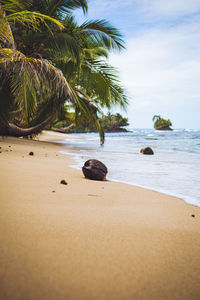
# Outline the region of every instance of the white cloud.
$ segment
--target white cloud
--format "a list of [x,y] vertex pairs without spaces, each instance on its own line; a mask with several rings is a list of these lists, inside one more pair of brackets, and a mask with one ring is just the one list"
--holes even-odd
[[[200,10],[200,1],[198,0],[147,0],[137,0],[138,7],[139,7],[147,12],[152,15],[159,14],[157,15],[168,16],[182,16],[194,13]],[[132,3],[134,2],[133,0]]]
[[127,9],[132,12],[133,15],[144,14],[147,16],[152,17],[157,15],[162,16],[168,17],[173,16],[183,16],[195,13],[200,10],[200,1],[198,0],[140,0],[112,0],[114,1],[106,0],[89,0],[89,12],[94,12],[96,11],[105,13],[106,11],[112,13],[113,10],[120,11],[123,9]]
[[[130,104],[128,116],[132,120],[140,127],[144,126],[144,119],[141,123],[137,116],[141,114],[145,111],[149,118],[146,122],[145,126],[150,127],[152,126],[151,118],[154,113],[168,113],[172,115],[183,113],[187,113],[187,108],[194,109],[195,113],[198,106],[200,112],[200,86],[199,82],[200,74],[200,25],[194,24],[183,24],[172,28],[166,29],[153,29],[143,32],[142,36],[133,37],[127,41],[127,50],[123,53],[119,55],[112,55],[110,60],[113,65],[117,66],[120,72],[122,81],[128,91],[130,98]],[[193,126],[198,127],[199,118],[196,122],[193,118]],[[184,118],[183,122],[176,124],[179,127],[184,127]]]

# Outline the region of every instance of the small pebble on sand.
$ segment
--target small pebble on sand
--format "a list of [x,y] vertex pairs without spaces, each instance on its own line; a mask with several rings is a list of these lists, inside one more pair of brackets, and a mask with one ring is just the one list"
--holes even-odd
[[65,180],[61,180],[60,183],[66,185],[68,184]]

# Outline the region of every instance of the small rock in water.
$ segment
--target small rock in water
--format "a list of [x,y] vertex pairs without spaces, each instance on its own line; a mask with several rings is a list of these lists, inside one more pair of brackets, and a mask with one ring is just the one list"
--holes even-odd
[[60,181],[60,185],[61,184],[67,185],[68,184],[64,179]]
[[29,152],[29,155],[32,156],[34,155],[34,152]]
[[153,150],[149,147],[148,147],[141,149],[140,152],[146,155],[153,155],[154,154]]
[[106,175],[108,172],[107,167],[100,161],[93,159],[89,159],[91,160],[86,161],[83,167],[82,168],[83,173],[86,178],[93,180],[98,180],[102,181],[106,179]]

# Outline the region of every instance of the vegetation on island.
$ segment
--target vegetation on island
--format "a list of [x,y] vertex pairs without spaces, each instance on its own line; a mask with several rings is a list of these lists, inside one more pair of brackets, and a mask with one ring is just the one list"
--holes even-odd
[[95,127],[100,134],[102,143],[104,139],[104,134],[100,119],[102,115],[102,108],[110,108],[114,105],[120,105],[123,109],[127,104],[127,98],[124,90],[119,81],[116,69],[108,63],[107,59],[110,51],[121,51],[125,46],[120,32],[105,20],[89,20],[79,25],[73,15],[74,9],[81,8],[85,15],[88,9],[87,0],[68,0],[62,1],[48,0],[2,0],[0,4],[0,135],[24,136],[36,134],[56,119],[62,118],[69,107],[69,114],[73,114],[73,124],[79,123],[79,119],[84,119]]
[[[76,133],[95,132],[97,131],[96,127],[86,119],[82,118],[76,120],[76,123],[73,122],[73,112],[70,116],[70,114],[66,115],[63,121],[59,121],[54,123],[52,128],[56,131],[61,132]],[[125,127],[129,125],[128,120],[129,119],[122,116],[122,115],[118,113],[114,114],[108,113],[109,114],[101,116],[99,119],[100,124],[104,132],[124,132],[128,131],[123,127]]]
[[157,130],[173,130],[169,127],[173,125],[172,124],[170,120],[168,120],[170,119],[166,120],[162,118],[158,115],[154,115],[152,120],[154,121],[154,128]]
[[122,116],[122,115],[118,113],[114,114],[108,113],[108,114],[102,117],[101,122],[102,126],[106,132],[114,132],[127,131],[124,127],[128,126],[129,125],[128,120],[129,119]]

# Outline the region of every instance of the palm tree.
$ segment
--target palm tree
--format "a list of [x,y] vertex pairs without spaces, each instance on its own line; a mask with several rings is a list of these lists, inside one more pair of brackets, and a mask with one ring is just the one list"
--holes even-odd
[[154,115],[152,119],[152,121],[156,121],[161,119],[160,115]]
[[[73,98],[71,91],[66,80],[61,71],[45,60],[32,58],[26,56],[21,52],[16,50],[15,43],[11,28],[8,21],[13,18],[13,14],[11,14],[7,17],[2,7],[0,7],[0,53],[1,85],[1,96],[0,125],[0,133],[3,135],[11,135],[18,136],[29,135],[45,127],[54,117],[59,106],[64,102],[67,97],[72,100]],[[20,118],[22,123],[27,123],[28,119],[33,116],[36,110],[38,102],[37,99],[48,92],[50,94],[49,101],[56,103],[51,115],[50,115],[42,122],[36,126],[29,128],[23,128],[14,123],[10,123],[11,119],[15,121],[15,117]],[[29,17],[26,19],[27,12],[21,12],[19,15],[18,21],[23,24],[27,23],[34,27],[35,30],[38,30],[38,18],[41,21],[48,20],[63,28],[63,25],[58,21],[40,14],[33,13],[33,18],[31,21]]]
[[[24,97],[25,101],[24,106],[20,106],[21,110],[24,109],[26,117],[22,118],[22,122],[19,124],[34,128],[40,124],[46,124],[46,120],[52,120],[51,116],[55,116],[56,112],[64,106],[65,100],[71,101],[75,109],[75,119],[79,119],[82,114],[95,124],[101,134],[102,143],[104,138],[103,132],[98,119],[98,114],[101,112],[100,107],[106,106],[110,108],[112,104],[118,103],[125,108],[127,101],[123,88],[120,85],[113,67],[109,66],[102,57],[107,57],[109,50],[114,49],[119,50],[123,48],[123,42],[119,32],[104,20],[92,21],[88,21],[83,24],[78,26],[74,19],[70,14],[71,10],[77,7],[82,7],[83,11],[87,12],[87,1],[69,0],[71,1],[48,1],[48,5],[45,6],[46,1],[42,0],[38,1],[19,1],[25,6],[21,7],[17,7],[19,15],[23,15],[22,9],[29,8],[29,12],[41,17],[37,26],[29,23],[24,18],[22,24],[28,24],[23,31],[22,26],[15,26],[14,35],[20,48],[26,55],[20,55],[22,67],[22,56],[26,59],[31,55],[38,54],[44,58],[49,59],[62,71],[69,84],[67,87],[71,94],[67,99],[65,96],[58,106],[56,101],[52,101],[55,97],[52,91],[48,90],[50,97],[46,99],[44,90],[40,91],[37,85],[37,80],[32,74],[24,73],[24,80],[31,75],[33,79],[27,81],[27,84],[22,84],[22,77],[19,86],[26,87]],[[54,66],[45,60],[36,58],[31,60],[35,76],[38,72],[37,66],[41,66],[44,61],[46,65],[51,65],[51,71],[54,69],[55,74],[63,75]],[[7,10],[8,16],[12,15],[16,1],[11,0],[9,1],[4,1],[4,6]],[[12,58],[7,56],[7,62],[6,69],[9,70],[8,65],[9,58],[14,64],[13,55]],[[48,26],[49,30],[40,32],[44,26]],[[58,24],[50,20],[53,17],[57,18]],[[44,19],[44,13],[48,14],[48,18]],[[16,76],[12,73],[12,83]],[[40,79],[46,79],[40,73]],[[49,88],[51,83],[45,83]],[[11,6],[5,5],[9,2]],[[37,13],[31,11],[36,9]],[[15,91],[14,96],[18,95]],[[15,123],[19,120],[15,119]]]
[[[83,119],[88,118],[87,121],[91,121],[91,112],[97,128],[101,126],[98,119],[98,115],[101,115],[101,111],[100,107],[106,107],[110,109],[112,105],[117,104],[124,108],[127,103],[127,99],[118,79],[116,70],[103,59],[108,57],[108,50],[113,49],[119,50],[123,47],[120,36],[117,30],[109,25],[106,21],[88,21],[83,24],[78,26],[73,17],[66,17],[63,23],[67,29],[59,34],[64,37],[70,27],[71,35],[78,45],[80,50],[79,64],[75,58],[69,57],[67,49],[62,49],[62,56],[60,52],[52,51],[50,58],[60,68],[67,79],[73,92],[77,100],[76,104],[73,124],[75,125],[77,118],[80,122],[80,113]],[[65,132],[70,128],[66,127],[59,130]],[[102,135],[101,137],[103,142],[104,135]],[[109,39],[113,41],[109,44]]]

